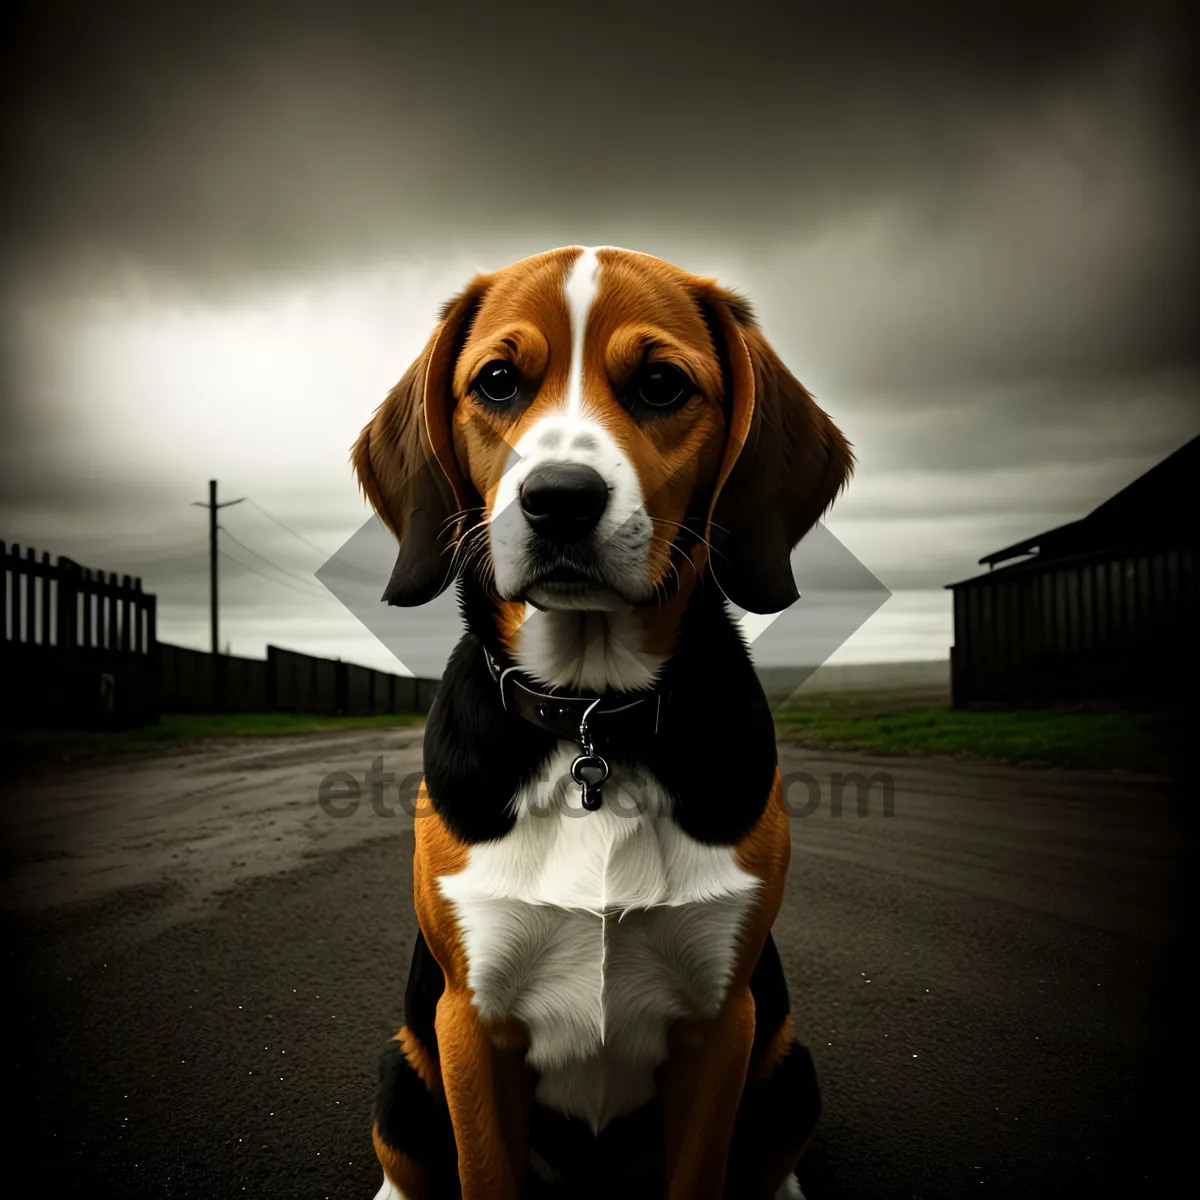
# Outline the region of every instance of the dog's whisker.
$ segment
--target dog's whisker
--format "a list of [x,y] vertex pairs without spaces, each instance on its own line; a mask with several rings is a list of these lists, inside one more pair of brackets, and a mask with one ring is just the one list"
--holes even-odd
[[474,513],[482,512],[481,507],[475,506],[459,510],[451,514],[440,523],[439,528],[439,533],[443,532],[469,517]]

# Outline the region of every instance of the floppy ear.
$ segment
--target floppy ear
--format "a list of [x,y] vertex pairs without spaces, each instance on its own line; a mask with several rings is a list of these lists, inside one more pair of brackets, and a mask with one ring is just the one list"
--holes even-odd
[[781,611],[800,596],[790,569],[790,551],[818,520],[848,480],[855,462],[848,442],[762,336],[745,301],[707,280],[702,302],[724,364],[730,395],[726,397],[728,427],[725,453],[709,513],[710,570],[727,598],[746,610],[764,614]]
[[443,592],[453,578],[452,547],[472,492],[455,459],[451,432],[452,372],[476,312],[491,279],[481,275],[442,308],[441,321],[422,352],[391,391],[362,432],[352,451],[353,468],[368,501],[399,541],[398,558],[383,598],[388,604],[407,607],[424,604]]

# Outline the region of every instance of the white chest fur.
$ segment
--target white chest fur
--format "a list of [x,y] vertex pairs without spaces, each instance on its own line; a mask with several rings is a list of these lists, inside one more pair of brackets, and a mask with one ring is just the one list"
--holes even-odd
[[742,920],[761,884],[737,865],[732,848],[702,845],[684,834],[670,817],[669,800],[656,780],[623,772],[615,763],[601,809],[584,811],[567,771],[578,750],[564,742],[542,770],[542,779],[514,797],[515,828],[503,839],[472,846],[464,871],[440,879],[441,892],[453,902],[464,943],[475,1004],[486,1021],[520,1020],[530,1032],[529,1063],[540,1074],[536,1098],[548,1107],[587,1120],[595,1131],[652,1098],[654,1069],[666,1058],[666,1029],[676,1018],[713,1016],[723,1000],[734,965]]

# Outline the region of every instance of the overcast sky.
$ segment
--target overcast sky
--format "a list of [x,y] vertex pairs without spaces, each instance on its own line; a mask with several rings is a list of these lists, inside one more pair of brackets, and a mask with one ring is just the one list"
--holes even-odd
[[224,496],[257,500],[227,510],[223,629],[235,652],[261,654],[267,641],[389,667],[395,663],[311,575],[368,517],[346,462],[352,439],[428,337],[438,305],[474,272],[567,243],[625,245],[719,277],[752,298],[768,337],[855,443],[860,468],[828,526],[895,595],[837,656],[860,660],[943,657],[952,631],[945,583],[974,573],[981,554],[1081,515],[1200,431],[1200,376],[1190,342],[1195,266],[1194,175],[1185,151],[1183,29],[1170,7],[1152,4],[837,5],[837,15],[797,16],[828,5],[639,3],[629,4],[237,5],[133,3],[12,7],[4,61],[3,346],[0,536],[142,578],[160,597],[160,636],[202,647],[207,636],[206,514],[191,506],[217,477]]

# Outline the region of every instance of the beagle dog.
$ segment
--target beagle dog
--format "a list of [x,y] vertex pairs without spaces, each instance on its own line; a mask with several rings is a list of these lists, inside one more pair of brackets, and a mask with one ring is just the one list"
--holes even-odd
[[854,464],[848,442],[767,343],[743,298],[645,253],[575,246],[553,250],[475,279],[445,306],[429,342],[357,439],[352,462],[367,498],[398,540],[399,556],[384,599],[395,606],[421,605],[455,584],[465,625],[428,718],[415,833],[414,896],[419,928],[405,998],[403,1027],[382,1056],[372,1138],[385,1178],[378,1200],[513,1200],[525,1196],[767,1200],[800,1194],[793,1175],[821,1107],[811,1055],[793,1037],[788,995],[772,933],[791,853],[770,710],[727,600],[752,613],[776,613],[798,598],[788,554],[841,490]]

